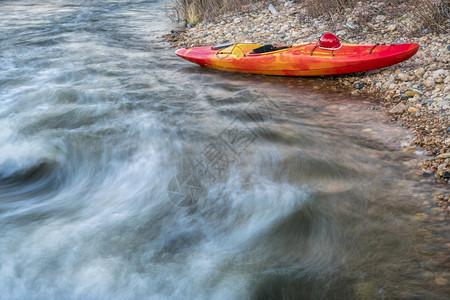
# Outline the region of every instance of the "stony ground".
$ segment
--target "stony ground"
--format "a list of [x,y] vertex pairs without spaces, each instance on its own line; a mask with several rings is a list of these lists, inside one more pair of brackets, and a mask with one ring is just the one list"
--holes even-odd
[[[202,22],[181,32],[173,32],[165,37],[177,47],[213,45],[229,42],[256,42],[264,44],[298,44],[317,41],[321,34],[327,32],[335,32],[342,42],[361,44],[417,42],[421,47],[419,52],[412,58],[400,64],[381,70],[343,76],[339,76],[337,80],[333,80],[338,86],[351,90],[351,94],[370,94],[378,97],[387,114],[394,120],[410,128],[415,137],[413,143],[400,145],[404,151],[424,150],[428,158],[421,163],[420,167],[425,175],[431,175],[448,183],[450,176],[450,33],[436,34],[419,27],[416,16],[406,7],[392,8],[382,2],[360,2],[354,10],[347,9],[344,14],[335,14],[327,18],[311,18],[302,3],[280,0],[275,0],[270,3],[258,3],[242,8],[240,12],[223,16],[213,22]],[[439,206],[445,206],[450,214],[450,194],[437,196]]]

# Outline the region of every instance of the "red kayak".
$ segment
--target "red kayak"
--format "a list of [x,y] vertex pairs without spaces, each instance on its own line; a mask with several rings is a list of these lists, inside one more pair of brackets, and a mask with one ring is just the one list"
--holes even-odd
[[178,49],[175,53],[182,58],[202,66],[214,69],[227,71],[257,74],[291,76],[312,76],[342,74],[367,71],[387,67],[401,62],[413,56],[419,50],[419,45],[415,43],[395,44],[388,45],[382,44],[369,45],[343,44],[331,33],[323,34],[318,43],[310,43],[302,45],[282,46],[263,45],[254,43],[248,43],[221,45],[213,47],[198,47]]

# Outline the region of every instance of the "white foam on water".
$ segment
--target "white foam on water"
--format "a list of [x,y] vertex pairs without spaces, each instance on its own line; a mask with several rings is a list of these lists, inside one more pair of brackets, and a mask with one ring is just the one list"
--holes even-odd
[[0,121],[0,126],[2,129],[0,132],[0,177],[7,177],[12,175],[17,172],[25,170],[34,166],[42,161],[48,160],[53,161],[59,159],[58,155],[43,137],[38,136],[26,139],[19,136],[14,129],[10,127],[11,123],[7,120],[5,121]]

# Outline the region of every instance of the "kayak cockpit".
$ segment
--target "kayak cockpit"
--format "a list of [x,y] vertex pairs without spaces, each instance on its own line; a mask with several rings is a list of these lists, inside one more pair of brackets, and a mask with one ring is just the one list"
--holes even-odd
[[237,57],[255,56],[258,55],[272,54],[287,50],[293,46],[291,45],[283,45],[279,46],[269,45],[265,45],[254,43],[241,43],[237,44],[228,44],[218,45],[210,48],[213,50],[217,50],[216,57],[220,58],[225,57],[231,55]]

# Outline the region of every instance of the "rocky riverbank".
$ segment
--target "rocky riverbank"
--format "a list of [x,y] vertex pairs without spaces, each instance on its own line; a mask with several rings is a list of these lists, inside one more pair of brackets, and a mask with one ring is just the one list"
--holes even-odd
[[[450,33],[435,34],[418,26],[417,16],[406,7],[393,9],[383,2],[359,2],[354,10],[347,9],[344,14],[335,14],[326,18],[315,18],[310,17],[304,4],[290,1],[278,0],[271,3],[257,3],[243,8],[237,13],[224,15],[213,22],[201,22],[194,27],[190,26],[184,31],[173,32],[165,37],[175,46],[180,47],[219,44],[229,42],[256,42],[264,44],[298,44],[317,41],[321,34],[327,32],[336,33],[340,40],[345,43],[363,44],[416,42],[422,47],[413,58],[392,67],[358,74],[340,76],[332,82],[342,88],[351,90],[351,94],[369,94],[378,97],[384,110],[394,120],[409,128],[415,134],[412,144],[404,143],[400,146],[405,152],[424,151],[427,157],[420,166],[424,176],[432,176],[448,184],[450,177],[450,38]],[[450,193],[436,196],[439,205],[446,207],[450,214]],[[404,12],[399,16],[398,11]]]

